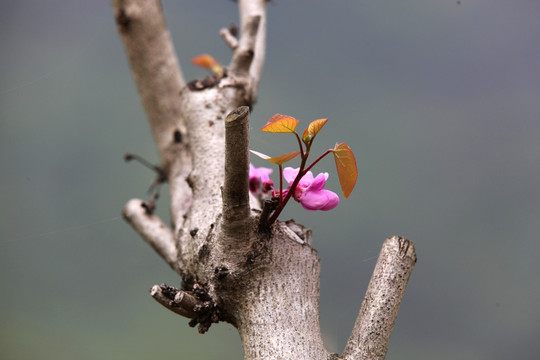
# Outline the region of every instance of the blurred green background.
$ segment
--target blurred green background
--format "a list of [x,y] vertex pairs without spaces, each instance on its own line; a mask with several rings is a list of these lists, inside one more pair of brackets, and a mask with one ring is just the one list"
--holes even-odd
[[[310,213],[293,202],[282,219],[293,217],[314,230],[314,243],[322,259],[321,322],[328,349],[341,353],[352,327],[383,239],[398,233],[415,242],[419,260],[411,278],[386,359],[537,359],[540,334],[540,241],[540,1],[532,0],[299,1],[274,1],[268,8],[268,48],[259,101],[252,115],[252,148],[275,156],[296,145],[292,138],[257,131],[275,112],[289,114],[301,120],[301,126],[316,118],[331,118],[314,147],[322,152],[338,141],[346,141],[356,153],[359,170],[358,184],[351,197],[329,213]],[[155,162],[157,157],[114,22],[109,1],[33,1],[0,1],[0,305],[0,359],[15,359],[241,359],[243,350],[234,327],[220,323],[203,336],[187,326],[188,321],[165,310],[147,294],[150,286],[163,282],[179,286],[177,277],[119,216],[124,203],[132,197],[143,197],[154,175],[140,165],[123,163],[124,152],[135,152]],[[228,1],[162,1],[187,80],[206,75],[188,63],[192,57],[207,52],[226,64],[231,56],[217,32],[238,19],[236,3]],[[340,192],[331,158],[316,167],[331,174],[329,188]],[[161,197],[158,211],[165,219],[169,216],[166,196]]]

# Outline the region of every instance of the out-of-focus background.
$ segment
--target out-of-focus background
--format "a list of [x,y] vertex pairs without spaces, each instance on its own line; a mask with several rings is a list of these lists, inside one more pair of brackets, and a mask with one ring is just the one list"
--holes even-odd
[[[293,217],[314,230],[314,243],[322,260],[321,321],[327,348],[341,353],[355,319],[383,239],[396,233],[415,241],[418,257],[392,338],[387,359],[537,359],[540,330],[540,240],[540,2],[536,0],[338,1],[276,1],[268,5],[268,48],[259,101],[252,115],[252,148],[274,156],[296,148],[294,138],[257,131],[277,111],[301,119],[301,127],[318,118],[331,118],[315,145],[321,152],[344,140],[356,153],[360,176],[355,191],[332,212],[310,213],[293,202],[282,218]],[[160,307],[147,293],[151,285],[163,282],[179,286],[177,277],[120,217],[123,204],[132,197],[143,197],[154,175],[142,166],[122,162],[124,152],[135,152],[155,162],[157,158],[108,1],[1,1],[0,5],[0,359],[145,359],[158,357],[176,359],[241,359],[241,344],[235,329],[226,323],[213,326],[208,334],[200,335],[181,318]],[[231,54],[217,32],[239,18],[234,1],[163,1],[166,16],[187,80],[207,74],[189,64],[192,57],[206,52],[227,64]],[[330,171],[329,188],[340,193],[332,159],[322,161],[316,171]],[[166,219],[168,215],[167,196],[161,196],[158,212]]]

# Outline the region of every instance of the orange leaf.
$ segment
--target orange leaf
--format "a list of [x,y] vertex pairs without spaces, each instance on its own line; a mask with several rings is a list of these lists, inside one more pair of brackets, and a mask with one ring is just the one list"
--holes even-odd
[[328,120],[329,119],[317,119],[319,120],[315,120],[310,123],[308,128],[309,134],[313,137],[321,130]]
[[334,157],[341,187],[345,198],[348,198],[352,191],[356,183],[357,177],[357,167],[355,158],[353,153],[346,143],[341,143],[336,145],[333,151]]
[[295,152],[275,157],[270,157],[267,155],[253,150],[249,150],[250,152],[259,157],[263,159],[278,165],[281,165],[286,162],[296,157],[301,153],[299,152]]
[[265,126],[260,131],[275,133],[294,133],[295,129],[298,124],[299,120],[289,116],[280,114],[276,114],[271,118],[270,118]]
[[218,76],[222,76],[223,74],[223,68],[219,62],[217,61],[211,56],[207,54],[203,54],[196,57],[191,60],[192,64],[199,66],[210,71],[215,75]]
[[301,153],[299,152],[291,152],[293,153],[286,154],[279,156],[266,159],[266,160],[278,165],[281,165],[286,162],[296,157]]

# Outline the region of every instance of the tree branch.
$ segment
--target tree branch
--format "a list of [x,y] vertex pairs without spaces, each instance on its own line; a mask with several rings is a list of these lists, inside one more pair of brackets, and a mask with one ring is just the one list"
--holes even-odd
[[382,248],[358,316],[342,356],[343,360],[381,360],[385,358],[390,338],[398,313],[399,309],[410,275],[417,260],[413,242],[398,236],[393,236],[385,241]]
[[253,16],[259,16],[260,18],[257,33],[257,38],[255,42],[254,54],[249,73],[253,81],[252,86],[253,90],[252,97],[255,101],[257,98],[257,94],[262,73],[264,62],[266,47],[266,6],[267,0],[241,0],[237,2],[240,9],[240,23],[243,37],[245,29]]
[[261,18],[260,15],[254,15],[249,18],[242,27],[242,33],[237,47],[234,52],[234,54],[229,67],[230,72],[236,76],[246,77],[250,75],[250,69],[255,53],[255,46]]
[[166,175],[171,187],[173,222],[175,228],[181,226],[182,218],[190,208],[192,195],[190,187],[185,180],[191,171],[192,162],[187,133],[179,95],[180,90],[185,87],[185,83],[164,18],[159,0],[112,0],[117,26],[122,39],[142,104],[146,113],[161,160],[161,167]]
[[239,225],[244,226],[249,222],[250,212],[249,187],[249,110],[247,106],[242,106],[231,112],[227,116],[225,120],[225,177],[223,191],[223,225],[226,232],[230,230],[234,233]]
[[178,262],[178,253],[173,233],[169,227],[157,216],[153,214],[147,214],[146,210],[143,206],[142,200],[136,199],[132,199],[124,205],[123,216],[143,238],[177,273],[181,272]]
[[185,84],[169,33],[167,29],[159,0],[112,0],[113,4],[117,26],[124,44],[138,92],[150,123],[158,149],[162,152],[173,141],[173,132],[180,117],[180,108],[178,98],[178,93]]

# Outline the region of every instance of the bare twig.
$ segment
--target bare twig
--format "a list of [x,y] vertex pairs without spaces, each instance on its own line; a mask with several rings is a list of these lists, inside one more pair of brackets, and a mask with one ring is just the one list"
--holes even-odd
[[398,313],[399,309],[409,278],[417,259],[413,243],[407,239],[397,236],[393,236],[385,241],[382,248],[357,319],[342,356],[343,360],[381,360],[385,358],[390,338]]
[[227,45],[233,50],[235,50],[238,46],[238,39],[231,33],[230,29],[226,28],[224,28],[220,30],[220,34],[224,40]]
[[178,255],[173,233],[171,229],[157,216],[152,214],[148,214],[143,205],[143,201],[138,199],[132,199],[124,206],[123,213],[124,217],[144,239],[147,243],[151,245],[154,249],[176,272],[180,274],[180,270],[178,262]]

